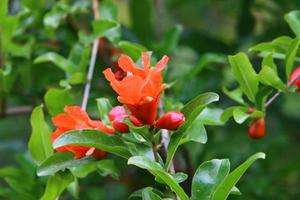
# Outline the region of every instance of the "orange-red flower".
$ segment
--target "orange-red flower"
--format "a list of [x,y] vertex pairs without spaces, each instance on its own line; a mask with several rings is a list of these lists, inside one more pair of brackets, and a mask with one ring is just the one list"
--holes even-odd
[[131,112],[138,120],[144,124],[150,124],[152,125],[156,117],[159,98],[162,91],[166,89],[166,85],[162,83],[163,79],[161,73],[168,61],[168,57],[164,56],[154,67],[150,67],[150,58],[147,53],[142,53],[143,64],[143,68],[137,67],[130,57],[126,55],[122,54],[119,59],[118,62],[119,67],[126,73],[124,78],[120,80],[116,79],[115,75],[109,67],[103,72],[106,78],[110,83],[113,89],[117,92],[118,96],[118,101],[126,105]]
[[[73,130],[90,129],[95,129],[104,132],[108,134],[114,134],[114,130],[105,126],[101,121],[91,120],[86,112],[82,110],[79,106],[67,106],[63,109],[66,113],[59,114],[51,119],[56,127],[58,128],[54,131],[51,136],[51,142],[53,143],[58,137],[62,135],[66,132]],[[67,146],[56,148],[57,151],[69,151],[75,154],[75,159],[78,159],[88,155],[98,158],[103,158],[107,153],[101,150],[89,147],[69,145]]]

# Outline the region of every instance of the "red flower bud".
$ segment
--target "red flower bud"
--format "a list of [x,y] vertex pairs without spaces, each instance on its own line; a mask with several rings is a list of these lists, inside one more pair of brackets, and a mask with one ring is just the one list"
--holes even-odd
[[297,91],[300,92],[300,76],[299,78],[300,74],[300,66],[298,66],[292,73],[289,78],[289,81],[294,81],[292,85],[297,87],[298,88]]
[[172,111],[165,114],[156,121],[156,127],[160,128],[161,129],[176,130],[184,121],[185,123],[185,117],[182,113],[174,111]]
[[113,126],[115,130],[116,130],[121,133],[125,133],[129,131],[129,129],[128,125],[122,122],[122,120],[127,116],[122,115],[124,116],[119,116],[114,119],[112,123]]
[[122,106],[117,106],[113,107],[109,114],[109,119],[110,121],[114,121],[115,118],[119,116],[127,116],[127,114],[125,108]]
[[255,120],[250,124],[248,131],[248,135],[253,139],[260,139],[264,137],[265,133],[265,122],[264,118],[259,118]]

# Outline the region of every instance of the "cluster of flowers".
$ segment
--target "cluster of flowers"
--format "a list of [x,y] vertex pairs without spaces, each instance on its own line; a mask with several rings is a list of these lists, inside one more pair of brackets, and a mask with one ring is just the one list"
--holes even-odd
[[[89,129],[93,129],[101,131],[108,134],[115,134],[115,132],[126,133],[129,131],[129,127],[123,122],[124,118],[129,118],[133,125],[138,126],[149,125],[150,129],[154,127],[161,129],[175,130],[185,121],[185,117],[181,112],[172,111],[165,114],[158,119],[156,119],[158,106],[161,93],[168,87],[163,82],[162,74],[161,73],[168,61],[168,57],[164,56],[154,67],[150,67],[150,56],[146,53],[142,53],[143,68],[137,67],[130,57],[122,54],[118,60],[118,65],[120,69],[114,73],[111,68],[108,68],[103,72],[105,77],[110,83],[113,89],[118,95],[118,101],[124,105],[122,106],[117,106],[112,109],[109,114],[109,119],[113,127],[110,127],[98,120],[91,120],[87,113],[78,106],[65,106],[65,113],[59,114],[51,119],[56,127],[56,130],[52,133],[51,138],[52,143],[60,136],[65,133],[72,130]],[[96,158],[103,158],[107,153],[99,149],[82,146],[75,146],[71,145],[62,147],[56,149],[56,151],[69,151],[73,153],[77,159],[87,156],[92,156]]]

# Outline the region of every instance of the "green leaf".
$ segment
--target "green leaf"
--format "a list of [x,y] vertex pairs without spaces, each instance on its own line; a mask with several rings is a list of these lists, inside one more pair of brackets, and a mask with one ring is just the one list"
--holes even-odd
[[97,100],[96,98],[98,110],[100,115],[100,119],[104,122],[106,123],[110,123],[110,120],[108,118],[109,112],[111,111],[112,107],[108,99],[106,98],[98,98]]
[[43,107],[42,105],[37,107],[32,111],[30,122],[31,120],[32,131],[28,146],[29,151],[34,161],[38,164],[39,164],[47,158],[52,155],[53,151],[52,146],[50,140],[51,131],[44,119]]
[[76,131],[71,131],[64,134],[57,138],[53,144],[54,148],[56,148],[68,145],[75,145],[93,147],[100,149],[125,158],[129,158],[130,157],[130,153],[128,152],[127,147],[117,136],[108,134],[97,130],[74,130]]
[[74,178],[72,174],[69,172],[62,172],[55,175],[56,176],[51,176],[48,180],[45,192],[41,198],[41,200],[54,200],[58,197],[59,197],[62,192],[66,189],[69,184],[73,182]]
[[215,102],[219,100],[219,98],[218,94],[210,92],[206,92],[208,93],[201,94],[196,97],[190,101],[186,104],[184,106],[181,110],[181,112],[185,115],[186,119],[186,122],[182,125],[180,129],[182,130],[186,129],[189,125],[189,124],[193,122],[193,121],[201,112],[207,105],[213,102]]
[[219,126],[224,125],[224,123],[221,119],[221,114],[223,113],[223,109],[217,108],[212,108],[206,107],[200,114],[197,118],[197,120],[199,120],[205,125],[215,126]]
[[144,199],[151,200],[159,200],[163,199],[159,196],[163,194],[162,193],[156,189],[151,187],[146,187],[141,189],[140,189],[131,194],[128,199],[141,198],[144,200]]
[[288,79],[293,69],[294,65],[294,63],[298,48],[299,48],[300,42],[300,38],[296,38],[292,40],[288,47],[288,49],[286,55],[286,66],[285,64],[286,71],[286,75],[287,79]]
[[198,168],[193,178],[192,185],[192,193],[191,200],[199,200],[197,199],[206,200],[211,200],[218,186],[224,179],[228,174],[230,170],[230,163],[228,159],[212,159],[214,160],[207,161],[201,164]]
[[187,142],[192,141],[204,144],[207,142],[207,134],[204,126],[202,121],[197,118],[196,118],[186,130],[182,133],[183,137],[180,142],[180,144],[186,143]]
[[1,0],[0,3],[0,18],[4,18],[7,14],[8,8],[7,10],[8,6],[8,0]]
[[280,90],[280,91],[284,91],[286,87],[284,83],[281,81],[276,72],[274,69],[266,65],[264,65],[259,74],[259,78],[260,82],[266,85],[274,87]]
[[173,192],[174,192],[179,196],[181,200],[187,200],[189,199],[187,195],[177,182],[175,178],[173,176],[166,172],[164,170],[159,164],[152,160],[146,157],[140,156],[136,156],[129,158],[128,163],[129,164],[135,165],[141,168],[146,169],[152,174],[156,177],[157,177],[161,180],[163,180],[165,184],[169,186]]
[[263,58],[262,65],[260,66],[265,67],[263,66],[268,66],[273,69],[273,70],[277,75],[277,67],[275,63],[274,64],[273,53],[270,53],[268,54]]
[[245,105],[246,105],[242,96],[243,94],[242,90],[240,88],[236,88],[236,89],[230,91],[225,87],[222,88],[222,89],[225,94],[231,99],[234,101],[235,101],[240,104]]
[[147,50],[145,47],[139,44],[126,41],[120,41],[118,44],[119,48],[121,48],[124,53],[125,53],[129,56],[135,61],[136,61],[141,57],[141,53],[144,52],[148,51]]
[[46,106],[47,107],[50,114],[50,115],[54,116],[60,113],[63,113],[64,111],[64,107],[68,105],[72,105],[73,104],[72,97],[69,91],[60,89],[59,89],[52,88],[48,90],[44,97],[45,102]]
[[239,107],[237,109],[236,107],[233,111],[233,117],[235,121],[239,124],[241,124],[251,116],[248,113],[248,107],[242,107],[244,108]]
[[69,152],[59,152],[54,154],[48,158],[43,162],[41,164],[38,168],[37,171],[37,175],[40,176],[46,176],[53,175],[57,172],[60,171],[64,171],[65,169],[69,169],[72,167],[74,167],[94,161],[93,160],[93,159],[89,157],[84,158],[76,160],[74,160],[74,154]]
[[253,102],[255,101],[255,96],[258,90],[258,79],[257,75],[252,66],[246,54],[242,53],[239,53],[233,56],[229,56],[229,63],[230,63],[233,75],[240,85],[240,87],[244,94]]
[[214,200],[227,199],[228,196],[234,187],[241,177],[252,164],[258,159],[265,159],[265,154],[261,152],[260,152],[253,155],[246,161],[229,174],[224,180],[218,187],[212,199]]
[[186,179],[187,181],[188,175],[186,174],[181,172],[177,172],[177,173],[171,175],[176,179],[177,183],[181,183],[185,181]]
[[76,71],[77,68],[76,65],[60,55],[54,52],[48,52],[36,58],[34,61],[35,64],[43,63],[47,62],[51,62],[57,66],[58,67],[65,72],[71,73]]
[[295,33],[296,36],[300,36],[300,11],[293,11],[291,12],[290,12],[284,16],[285,19],[294,33]]

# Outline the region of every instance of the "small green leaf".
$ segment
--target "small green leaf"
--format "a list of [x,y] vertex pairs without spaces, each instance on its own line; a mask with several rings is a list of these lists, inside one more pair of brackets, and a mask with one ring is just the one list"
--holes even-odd
[[197,199],[206,200],[211,200],[218,186],[224,179],[228,174],[230,170],[230,163],[228,159],[212,159],[214,160],[207,161],[200,165],[194,175],[192,183],[192,195],[191,200],[199,200]]
[[296,38],[292,40],[288,47],[288,49],[286,55],[286,66],[285,64],[286,71],[286,75],[287,79],[288,79],[293,69],[294,65],[294,63],[298,48],[299,48],[300,42],[300,38]]
[[188,175],[186,174],[181,172],[177,172],[177,173],[171,175],[176,179],[177,183],[181,183],[185,181],[186,179],[187,181]]
[[265,154],[260,152],[253,155],[246,161],[229,174],[224,180],[218,187],[213,197],[213,200],[227,199],[228,196],[234,187],[241,177],[252,164],[258,159],[265,159]]
[[261,65],[262,67],[267,66],[268,66],[273,69],[273,70],[277,75],[277,67],[275,63],[274,64],[273,53],[270,53],[268,54],[264,57]]
[[270,67],[265,65],[261,70],[259,74],[259,78],[260,82],[266,85],[274,87],[280,90],[280,91],[284,91],[286,87],[285,88],[285,84],[281,81],[276,72],[274,69]]
[[240,104],[245,105],[246,103],[244,101],[243,96],[242,98],[243,93],[241,89],[239,88],[237,88],[233,90],[229,91],[227,88],[223,87],[222,89],[225,94],[230,98]]
[[[144,199],[151,200],[161,200],[162,198],[160,197],[162,194],[163,193],[154,188],[150,187],[145,187],[147,188],[143,188],[136,191],[130,195],[128,199],[142,198],[144,200]],[[166,200],[165,198],[164,200]]]
[[100,115],[100,118],[103,122],[108,123],[111,121],[108,118],[109,112],[111,111],[112,107],[108,99],[106,98],[98,98],[97,100],[96,98],[98,110]]
[[69,73],[75,72],[77,68],[76,65],[60,55],[54,52],[48,52],[36,58],[34,61],[35,64],[48,62],[52,62],[54,64],[62,70]]
[[38,164],[39,164],[47,158],[52,155],[53,151],[52,146],[50,140],[51,131],[44,119],[43,107],[42,105],[37,107],[33,110],[33,111],[31,115],[31,120],[32,131],[28,146],[29,151],[34,161]]
[[73,104],[72,97],[69,91],[60,89],[59,89],[52,88],[48,90],[44,97],[45,102],[46,106],[47,107],[50,114],[51,115],[53,116],[64,112],[64,107],[68,105],[72,105]]
[[239,124],[241,124],[251,116],[248,113],[248,108],[246,107],[241,108],[239,107],[240,108],[235,108],[233,111],[233,117],[235,121]]
[[146,157],[142,156],[136,156],[129,158],[128,163],[129,164],[135,165],[141,168],[146,169],[152,174],[156,177],[157,177],[161,180],[163,180],[165,184],[169,186],[173,192],[174,192],[179,196],[181,200],[187,200],[189,199],[187,195],[177,182],[175,178],[173,176],[166,172],[164,170],[159,164],[152,160]]
[[258,79],[257,75],[252,66],[252,65],[249,60],[247,55],[243,53],[239,53],[233,56],[229,56],[229,62],[231,66],[232,72],[235,78],[239,83],[241,89],[246,96],[253,102],[255,101],[255,96],[258,90]]
[[69,184],[73,182],[74,178],[72,174],[70,172],[66,171],[67,172],[62,172],[55,175],[56,176],[51,176],[48,180],[45,192],[41,198],[41,200],[54,200],[58,197],[59,197],[62,192],[67,188]]
[[181,139],[180,144],[185,143],[191,141],[192,141],[204,144],[207,142],[207,134],[204,126],[202,121],[197,118],[196,118],[186,130],[182,133],[180,134],[183,134],[183,138]]
[[129,153],[126,145],[117,136],[108,134],[97,130],[74,130],[76,131],[72,131],[68,132],[57,138],[53,144],[54,148],[56,148],[68,145],[75,145],[93,147],[112,153],[125,158],[129,158],[130,157],[130,153]]
[[296,36],[300,36],[300,11],[293,11],[291,12],[290,12],[284,16],[285,19],[294,33],[295,33]]

